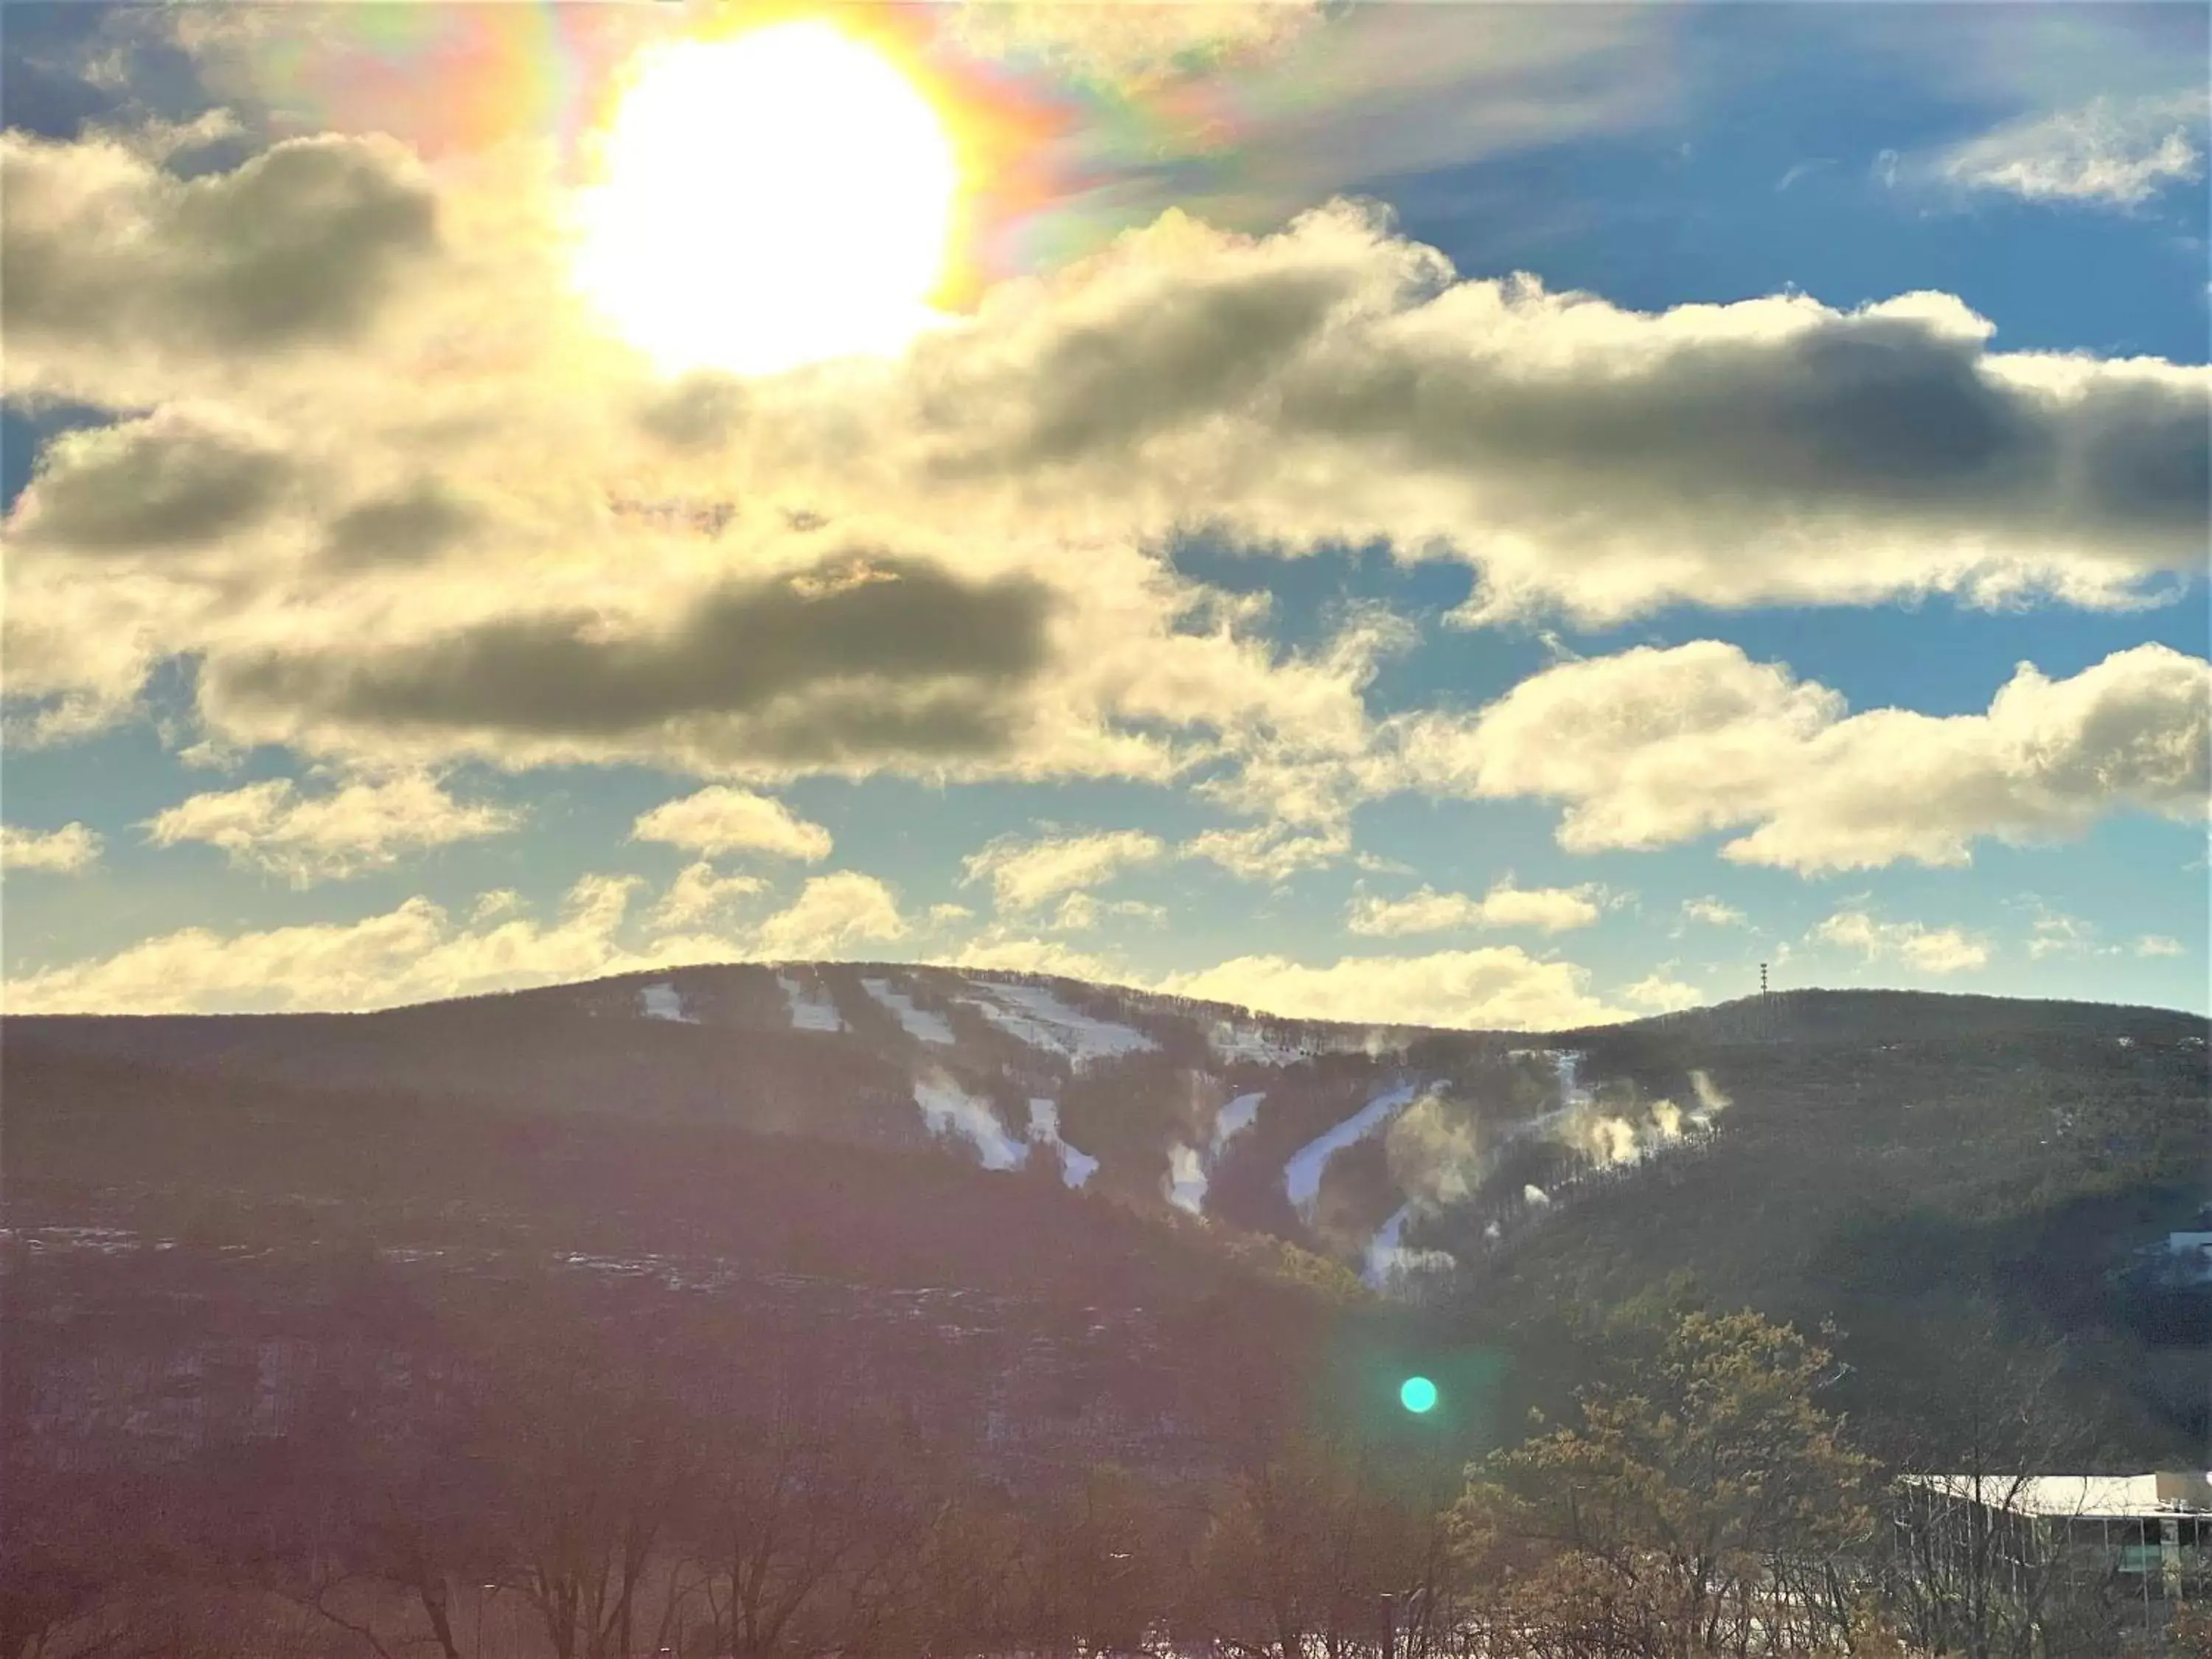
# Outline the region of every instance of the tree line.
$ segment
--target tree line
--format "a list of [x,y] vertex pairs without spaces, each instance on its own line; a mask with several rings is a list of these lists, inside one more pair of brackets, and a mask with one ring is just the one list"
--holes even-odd
[[[191,1449],[154,1457],[43,1422],[11,1367],[0,1539],[0,1656],[11,1659],[975,1659],[1209,1655],[1211,1659],[1680,1659],[1955,1654],[1978,1659],[2112,1659],[2132,1637],[2124,1595],[2050,1571],[2031,1585],[1981,1541],[1940,1553],[1904,1543],[1888,1493],[1911,1446],[1867,1446],[1827,1400],[1838,1366],[1821,1342],[1752,1314],[1647,1304],[1611,1316],[1571,1402],[1506,1436],[1460,1407],[1481,1382],[1450,1378],[1434,1418],[1413,1418],[1377,1392],[1395,1374],[1364,1337],[1217,1314],[1194,1340],[1199,1382],[1164,1408],[1189,1416],[1182,1455],[1145,1462],[1049,1423],[996,1423],[956,1331],[894,1366],[842,1329],[796,1317],[729,1322],[708,1296],[675,1296],[617,1317],[556,1280],[403,1282],[365,1269],[340,1310],[364,1364],[331,1371],[273,1434],[218,1429]],[[1996,1480],[2064,1453],[2033,1382],[1960,1371],[1944,1455]],[[2205,1652],[2186,1617],[2155,1651]]]

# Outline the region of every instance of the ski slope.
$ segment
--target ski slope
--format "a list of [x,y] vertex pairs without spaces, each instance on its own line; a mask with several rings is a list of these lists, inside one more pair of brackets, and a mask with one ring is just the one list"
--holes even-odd
[[1154,1040],[1128,1027],[1086,1015],[1069,1008],[1042,987],[988,983],[973,985],[978,994],[970,1003],[1003,1030],[1031,1048],[1059,1055],[1079,1068],[1103,1059],[1157,1048]]
[[922,1042],[940,1046],[952,1046],[956,1040],[952,1030],[941,1015],[917,1007],[909,996],[892,988],[887,981],[866,977],[860,981],[863,988],[873,1000],[893,1013],[908,1035]]
[[670,985],[665,983],[641,988],[640,995],[642,1017],[679,1023],[699,1024],[696,1018],[686,1014],[679,994]]
[[818,997],[787,973],[779,972],[775,977],[787,1000],[793,1030],[835,1032],[843,1031],[844,1023],[834,1006],[826,997]]
[[996,1170],[1012,1170],[1024,1163],[1029,1151],[1028,1145],[1009,1135],[987,1103],[970,1096],[947,1078],[917,1079],[913,1085],[914,1097],[933,1134],[957,1135],[975,1146],[985,1168]]
[[1336,1125],[1295,1153],[1285,1166],[1286,1193],[1292,1206],[1302,1213],[1310,1213],[1328,1162],[1337,1153],[1382,1128],[1414,1100],[1423,1087],[1419,1082],[1406,1082],[1376,1097],[1362,1110]]
[[1029,1132],[1030,1141],[1053,1148],[1059,1157],[1064,1185],[1073,1188],[1083,1188],[1099,1166],[1098,1160],[1078,1150],[1060,1138],[1056,1101],[1033,1097],[1029,1103],[1030,1117]]

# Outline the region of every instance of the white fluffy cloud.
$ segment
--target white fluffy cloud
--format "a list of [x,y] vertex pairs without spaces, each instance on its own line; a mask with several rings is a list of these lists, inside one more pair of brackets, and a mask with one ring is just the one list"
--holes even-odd
[[693,928],[721,917],[736,902],[765,891],[766,883],[757,877],[744,875],[722,876],[706,860],[697,860],[681,871],[655,908],[652,918],[656,926],[677,929]]
[[1360,698],[1389,633],[1366,618],[1309,654],[1271,647],[1263,609],[1174,574],[1152,548],[1177,527],[1291,551],[1376,541],[1477,567],[1476,618],[1554,608],[1602,622],[1671,604],[1855,603],[1929,591],[2116,603],[2203,556],[2207,371],[2166,363],[1995,353],[1987,324],[1941,295],[1842,313],[1796,295],[1644,314],[1523,281],[1468,281],[1369,210],[1336,203],[1270,236],[1236,236],[1175,214],[1067,268],[1002,285],[896,364],[665,385],[588,324],[562,279],[558,175],[550,149],[518,143],[426,164],[392,138],[291,140],[234,169],[182,180],[124,145],[9,139],[8,386],[140,411],[51,448],[9,526],[9,692],[57,738],[119,715],[161,660],[193,657],[206,736],[359,761],[641,762],[724,781],[898,770],[934,778],[1191,777],[1249,811],[1289,773],[1249,775],[1262,762],[1358,752],[1370,735]]
[[2166,935],[2147,934],[2140,938],[2136,944],[2136,954],[2148,957],[2177,957],[2185,954],[2185,948],[2179,940]]
[[1057,939],[1026,936],[994,927],[952,948],[925,955],[921,960],[933,965],[981,970],[1053,975],[1105,983],[1129,982],[1128,976],[1114,960]]
[[1192,838],[1182,849],[1185,856],[1211,862],[1244,880],[1280,883],[1302,872],[1328,866],[1351,854],[1352,842],[1348,830],[1340,823],[1307,830],[1276,822],[1236,830],[1207,830]]
[[848,870],[810,878],[790,906],[769,917],[758,929],[755,943],[757,954],[775,961],[835,957],[857,944],[897,940],[909,932],[892,890],[878,878]]
[[1935,159],[1929,171],[1944,182],[1969,190],[2011,195],[2030,201],[2125,209],[2139,207],[2168,188],[2203,178],[2206,96],[2201,89],[2192,94],[2118,100],[2102,97],[2075,108],[2026,116],[1956,146]]
[[1741,909],[1711,896],[1705,896],[1684,901],[1680,911],[1685,921],[1708,926],[1725,927],[1746,926],[1747,918]]
[[97,861],[103,839],[82,822],[72,822],[54,831],[42,832],[13,825],[0,825],[0,870],[74,874],[88,870]]
[[483,893],[461,915],[422,896],[362,920],[224,933],[197,927],[147,939],[109,956],[62,964],[8,980],[4,997],[10,1012],[91,1012],[357,1011],[694,963],[834,957],[860,944],[903,938],[909,931],[890,889],[873,876],[842,871],[810,879],[790,904],[753,927],[716,925],[730,902],[763,890],[753,878],[718,878],[702,863],[681,872],[643,923],[632,923],[632,902],[642,884],[635,876],[586,875],[570,888],[553,921],[539,921],[511,890]]
[[1987,964],[1990,954],[1986,945],[1955,927],[1932,927],[1922,923],[1881,921],[1862,909],[1847,909],[1832,914],[1811,931],[1808,939],[1859,952],[1868,961],[1893,960],[1929,974],[1942,975],[1980,969]]
[[1935,718],[1898,708],[1847,715],[1838,694],[1717,641],[1559,664],[1532,677],[1470,720],[1417,715],[1402,722],[1393,781],[1437,793],[1550,799],[1566,804],[1558,839],[1571,850],[1659,847],[1719,830],[1744,830],[1721,849],[1730,860],[1811,872],[1874,867],[1901,861],[1959,866],[1984,836],[2021,843],[2069,839],[2107,815],[2133,809],[2183,820],[2204,815],[2212,727],[2212,664],[2156,644],[2117,653],[2068,679],[2054,680],[2024,663],[1983,714]]
[[1139,86],[1279,49],[1322,20],[1319,0],[1176,0],[1172,3],[1129,4],[1119,0],[963,0],[951,15],[955,39],[977,53],[1050,63],[1080,78]]
[[624,951],[615,941],[635,884],[629,879],[588,876],[568,892],[558,919],[547,924],[497,911],[462,923],[428,898],[411,898],[389,912],[348,923],[311,924],[224,933],[198,927],[148,939],[112,955],[10,979],[5,995],[11,1012],[100,1012],[352,1011],[580,979],[655,965],[656,957]]
[[228,791],[202,793],[160,812],[144,824],[149,841],[161,847],[198,842],[222,848],[236,864],[266,869],[302,887],[318,880],[345,878],[392,866],[405,855],[462,842],[508,833],[521,823],[520,812],[485,804],[457,802],[436,779],[422,774],[352,781],[326,794],[307,795],[292,779],[269,780]]
[[632,830],[632,839],[663,842],[712,856],[751,851],[816,862],[829,855],[834,844],[827,829],[796,817],[783,803],[756,793],[725,786],[710,786],[688,796],[669,801],[639,816]]
[[1113,917],[1156,923],[1164,921],[1167,913],[1163,906],[1146,902],[1131,900],[1102,902],[1085,891],[1067,894],[1054,911],[1048,926],[1055,933],[1087,932],[1096,928],[1105,918]]
[[1662,1012],[1675,1012],[1700,1005],[1708,999],[1697,987],[1668,976],[1674,964],[1668,963],[1640,981],[1624,988],[1620,995],[1638,1006]]
[[1629,1018],[1589,994],[1587,971],[1570,963],[1539,961],[1516,947],[1496,947],[1412,957],[1347,957],[1327,967],[1304,965],[1278,956],[1244,956],[1197,972],[1168,975],[1156,988],[1172,994],[1239,1005],[1287,1016],[1384,1024],[1514,1030],[1557,1030]]
[[1403,899],[1388,900],[1371,894],[1362,895],[1351,907],[1346,925],[1352,933],[1389,937],[1472,927],[1527,927],[1551,933],[1593,925],[1599,918],[1601,890],[1594,887],[1522,889],[1508,880],[1498,882],[1480,898],[1459,892],[1440,892],[1425,885]]
[[1028,911],[1063,893],[1088,890],[1128,870],[1158,862],[1167,856],[1167,846],[1158,836],[1139,830],[1119,830],[1026,840],[1012,836],[1001,838],[964,860],[965,883],[988,882],[1001,911]]

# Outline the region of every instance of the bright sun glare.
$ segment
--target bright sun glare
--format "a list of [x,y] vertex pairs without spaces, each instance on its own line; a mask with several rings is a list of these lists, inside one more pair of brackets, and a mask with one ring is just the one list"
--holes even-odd
[[895,355],[937,318],[927,303],[943,276],[959,173],[952,143],[933,106],[887,58],[825,22],[805,20],[714,41],[691,41],[654,49],[640,64],[605,136],[602,178],[581,195],[575,281],[615,329],[668,374],[707,367],[755,375],[849,355]]

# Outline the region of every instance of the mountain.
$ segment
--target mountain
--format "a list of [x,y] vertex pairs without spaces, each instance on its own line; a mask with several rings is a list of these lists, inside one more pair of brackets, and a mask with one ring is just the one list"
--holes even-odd
[[2206,1021],[2162,1010],[1876,992],[1795,992],[1618,1026],[1537,1036],[1304,1022],[1067,980],[889,963],[698,967],[359,1015],[9,1018],[0,1048],[9,1226],[51,1251],[74,1239],[176,1237],[218,1248],[347,1238],[422,1252],[539,1250],[680,1275],[679,1262],[896,1290],[959,1288],[1062,1308],[1217,1309],[1254,1293],[1351,1306],[1353,1275],[1408,1297],[1468,1341],[1492,1340],[1535,1379],[1557,1312],[1683,1292],[1838,1328],[1870,1411],[1893,1410],[1965,1308],[1996,1319],[2021,1351],[2062,1338],[2074,1353],[2076,1392],[2113,1445],[2148,1456],[2204,1428],[2200,1313],[2147,1313],[2125,1273],[2134,1252],[2187,1222],[2207,1195]]

